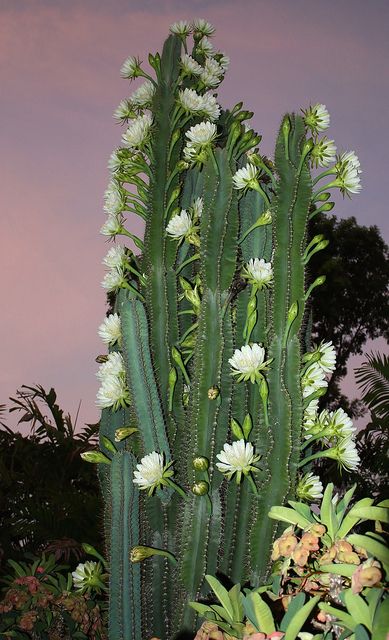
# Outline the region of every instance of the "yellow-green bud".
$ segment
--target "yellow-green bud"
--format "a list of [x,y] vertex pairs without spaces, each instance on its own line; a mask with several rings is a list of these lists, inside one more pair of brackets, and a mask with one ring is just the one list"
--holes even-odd
[[289,309],[288,314],[288,323],[290,324],[294,321],[298,314],[298,303],[296,300],[291,306]]
[[177,168],[179,172],[181,172],[187,169],[188,169],[189,165],[186,161],[182,160],[180,160],[177,164]]
[[112,443],[110,439],[103,435],[101,435],[100,438],[101,444],[109,451],[114,454],[118,451],[117,450],[116,446]]
[[245,439],[248,440],[248,439],[253,427],[251,416],[248,412],[244,419],[242,427],[243,434]]
[[192,487],[192,491],[194,495],[199,496],[203,496],[207,494],[209,489],[209,487],[208,483],[204,481],[199,481],[201,482],[195,483]]
[[115,442],[119,442],[125,439],[133,434],[138,431],[138,429],[133,427],[124,427],[117,429],[115,432]]
[[240,102],[236,104],[231,111],[231,115],[235,115],[238,111],[239,112],[243,105],[243,102]]
[[180,129],[176,129],[173,133],[171,137],[171,146],[172,146],[180,139],[181,133]]
[[92,463],[100,463],[109,464],[112,462],[111,461],[106,455],[101,452],[93,451],[88,451],[80,454],[80,456],[84,461]]
[[174,386],[177,380],[178,375],[176,369],[173,367],[172,367],[169,372],[169,386],[172,387]]
[[257,300],[255,295],[250,297],[248,302],[247,309],[247,317],[248,317],[254,313],[255,311],[256,313],[257,305]]
[[334,208],[335,204],[334,202],[325,202],[321,207],[321,211],[324,212],[328,212],[332,210]]
[[317,202],[318,201],[326,202],[330,197],[330,192],[326,192],[319,194],[316,198]]
[[209,466],[209,462],[208,459],[202,456],[198,456],[193,459],[192,463],[193,467],[196,471],[204,471],[208,470]]
[[244,434],[240,425],[233,417],[231,420],[231,430],[234,436],[238,439],[244,439]]
[[220,392],[218,387],[217,386],[213,386],[208,389],[208,393],[207,394],[209,399],[212,400],[216,399],[219,395]]
[[286,116],[283,121],[282,126],[283,135],[286,137],[288,136],[290,131],[291,127],[290,121],[288,116]]
[[190,290],[192,290],[192,286],[189,281],[185,278],[181,276],[179,276],[179,280],[181,288],[185,291]]
[[179,186],[177,186],[172,192],[169,202],[171,203],[179,197],[181,191],[181,187]]
[[267,210],[259,217],[256,223],[256,226],[261,226],[269,224],[272,222],[272,216],[270,210]]
[[145,546],[136,546],[131,549],[130,554],[130,561],[133,563],[137,563],[141,562],[146,559],[155,555],[155,549]]
[[325,249],[328,245],[329,244],[329,240],[327,239],[323,240],[317,245],[317,251]]
[[265,405],[267,402],[267,401],[269,393],[267,381],[266,382],[265,378],[262,378],[260,385],[260,395],[263,402]]

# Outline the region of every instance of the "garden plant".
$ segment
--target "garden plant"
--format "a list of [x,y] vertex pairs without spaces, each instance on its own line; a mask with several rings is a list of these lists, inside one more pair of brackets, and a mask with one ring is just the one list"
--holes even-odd
[[[199,638],[246,637],[327,638],[385,639],[387,606],[383,581],[388,567],[382,523],[388,522],[387,503],[374,504],[370,496],[352,505],[353,489],[343,497],[335,495],[331,484],[324,488],[313,466],[316,461],[336,461],[345,473],[358,467],[359,459],[354,440],[355,426],[341,406],[332,412],[318,406],[336,359],[330,336],[316,345],[312,342],[311,292],[323,284],[325,277],[309,278],[310,257],[328,246],[326,237],[309,232],[312,219],[332,210],[331,192],[338,190],[346,197],[360,192],[360,163],[354,151],[337,151],[334,141],[325,135],[331,118],[324,104],[310,105],[282,117],[273,159],[262,155],[259,136],[247,123],[254,114],[239,104],[222,110],[216,92],[228,68],[228,57],[213,47],[214,27],[201,18],[192,24],[183,21],[173,24],[161,54],[149,55],[148,66],[135,57],[126,59],[120,73],[128,82],[140,77],[142,84],[117,107],[114,116],[123,125],[122,144],[109,158],[110,181],[105,196],[106,219],[100,232],[113,242],[103,262],[107,269],[102,284],[108,295],[110,308],[98,331],[109,352],[99,356],[97,405],[101,408],[100,449],[81,454],[85,460],[97,464],[103,498],[108,572],[110,640],[192,637],[197,633]],[[136,216],[145,223],[144,238],[134,235],[132,222]],[[373,521],[371,532],[353,532],[364,521]],[[92,564],[84,580],[94,580]]]

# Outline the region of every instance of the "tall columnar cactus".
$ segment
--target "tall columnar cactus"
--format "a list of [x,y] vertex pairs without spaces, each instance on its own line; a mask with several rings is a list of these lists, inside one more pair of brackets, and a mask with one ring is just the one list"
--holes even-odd
[[[103,410],[100,435],[101,452],[88,454],[90,460],[100,462],[100,480],[106,506],[106,527],[110,572],[110,639],[115,640],[156,636],[163,638],[196,628],[195,612],[187,602],[207,595],[206,574],[224,576],[230,581],[260,585],[268,577],[272,543],[277,535],[277,524],[267,516],[271,508],[297,496],[310,500],[320,495],[321,481],[310,472],[301,478],[298,470],[319,456],[333,457],[349,468],[358,463],[346,415],[318,414],[317,403],[326,386],[325,375],[333,366],[333,349],[329,342],[307,351],[306,325],[310,291],[324,280],[306,281],[306,267],[312,254],[327,245],[324,237],[309,238],[309,218],[331,208],[328,189],[338,187],[345,193],[359,192],[359,161],[353,152],[336,157],[334,142],[318,135],[328,126],[329,114],[323,105],[314,105],[299,115],[290,113],[282,119],[273,162],[258,153],[259,135],[242,123],[253,116],[238,103],[231,111],[221,111],[214,92],[227,70],[228,58],[215,50],[209,39],[214,30],[210,24],[200,19],[193,24],[175,23],[161,53],[148,57],[153,76],[148,75],[137,58],[126,59],[121,72],[125,78],[145,77],[145,83],[119,105],[114,117],[126,124],[122,148],[115,150],[109,161],[111,176],[104,207],[109,217],[100,231],[117,242],[119,235],[132,239],[138,252],[118,243],[111,248],[103,262],[110,269],[102,282],[110,296],[111,310],[98,331],[111,352],[100,358],[98,404]],[[144,241],[132,234],[126,227],[134,214],[145,221]],[[317,182],[332,173],[335,179],[318,189]],[[312,182],[311,167],[326,167]],[[187,53],[191,34],[194,48]]]

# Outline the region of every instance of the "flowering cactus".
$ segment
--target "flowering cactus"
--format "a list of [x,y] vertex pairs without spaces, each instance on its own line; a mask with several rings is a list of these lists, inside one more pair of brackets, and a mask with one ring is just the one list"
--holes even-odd
[[[326,106],[319,104],[282,119],[273,162],[258,152],[259,135],[243,123],[254,115],[237,104],[232,110],[221,110],[215,92],[226,72],[229,58],[212,47],[213,26],[202,19],[193,23],[175,22],[161,54],[149,55],[152,76],[145,71],[139,58],[129,57],[120,69],[124,79],[145,78],[144,83],[116,109],[114,117],[125,125],[121,148],[114,150],[109,161],[111,176],[105,196],[106,220],[100,232],[116,242],[102,262],[108,270],[102,284],[111,298],[111,310],[98,331],[110,354],[100,357],[98,404],[101,409],[99,476],[106,505],[106,528],[110,570],[110,638],[117,640],[156,636],[163,638],[196,628],[196,613],[187,603],[207,593],[206,574],[223,574],[234,582],[247,582],[257,588],[267,577],[279,524],[267,516],[270,509],[297,495],[304,499],[316,499],[322,492],[321,480],[309,472],[311,461],[321,456],[337,459],[345,468],[355,468],[358,461],[349,420],[345,413],[318,413],[318,398],[326,392],[326,375],[334,368],[334,349],[329,342],[312,347],[304,329],[310,293],[324,278],[307,283],[306,268],[312,255],[328,244],[321,235],[309,240],[308,221],[318,213],[331,210],[330,188],[348,195],[360,191],[360,166],[354,151],[337,156],[333,141],[318,136],[330,125]],[[134,214],[146,222],[143,240],[129,231]],[[312,179],[310,167],[325,167],[324,172]],[[119,241],[120,236],[136,245],[136,253]]]

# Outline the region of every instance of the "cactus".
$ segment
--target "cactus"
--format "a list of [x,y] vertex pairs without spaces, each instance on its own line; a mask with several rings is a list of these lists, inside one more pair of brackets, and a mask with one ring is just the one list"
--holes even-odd
[[[114,307],[99,332],[111,351],[101,364],[98,403],[103,409],[100,434],[101,454],[99,472],[106,509],[107,548],[110,560],[110,638],[128,640],[155,635],[163,639],[196,629],[196,612],[187,603],[209,593],[205,576],[218,574],[229,581],[261,586],[269,575],[272,545],[280,525],[267,516],[271,508],[295,498],[299,468],[319,455],[310,447],[301,463],[307,412],[326,384],[309,386],[308,372],[323,355],[319,348],[304,356],[309,339],[305,332],[310,291],[324,279],[306,285],[306,266],[312,253],[326,245],[322,237],[307,241],[310,217],[331,207],[326,189],[338,187],[344,192],[359,186],[357,159],[340,157],[334,168],[311,181],[311,165],[325,166],[323,147],[329,156],[331,147],[317,137],[327,115],[323,104],[283,118],[277,139],[274,163],[257,152],[261,137],[241,123],[253,116],[239,104],[223,112],[210,92],[222,81],[229,60],[210,46],[211,25],[200,19],[191,26],[184,22],[173,25],[161,55],[148,56],[153,76],[148,75],[137,58],[128,58],[121,69],[125,78],[145,77],[145,84],[119,106],[114,115],[129,127],[123,135],[123,146],[110,156],[111,179],[106,195],[107,220],[101,232],[112,239],[129,238],[140,251],[137,255],[122,244],[112,247],[103,262],[111,269],[102,281]],[[144,239],[137,238],[124,225],[132,213],[145,221]],[[336,173],[331,184],[317,190],[318,178]],[[190,32],[194,34],[191,56],[187,55]]]

